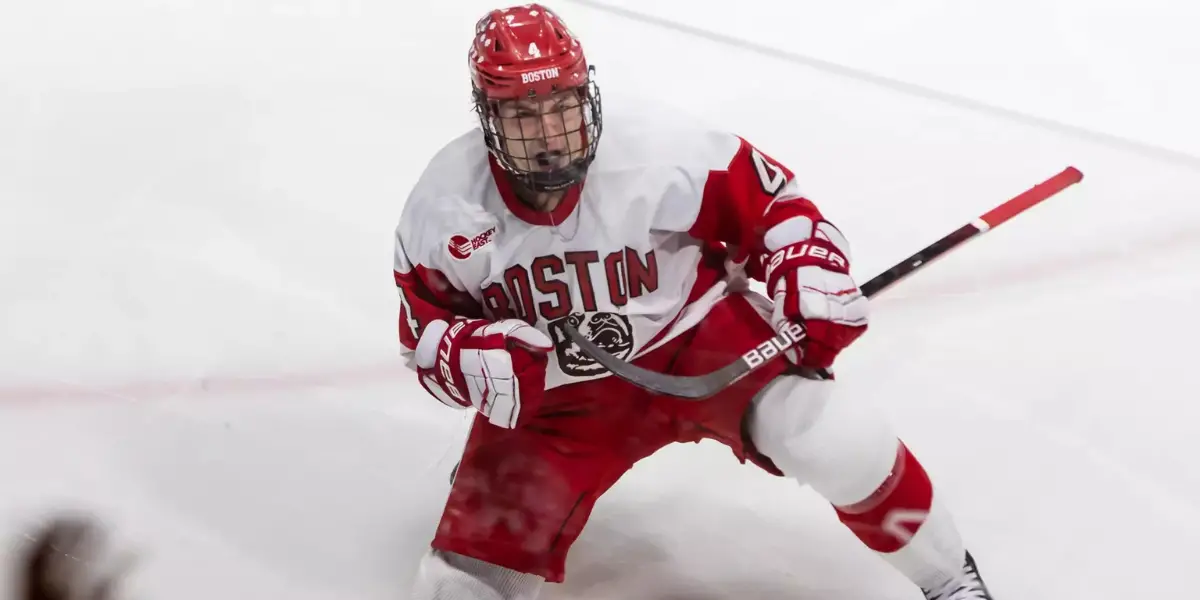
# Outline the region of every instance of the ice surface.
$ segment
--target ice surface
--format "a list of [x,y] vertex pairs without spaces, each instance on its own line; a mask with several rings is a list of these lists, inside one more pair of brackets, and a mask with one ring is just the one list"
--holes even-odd
[[[141,559],[128,590],[141,598],[401,598],[435,525],[467,421],[425,396],[397,359],[390,236],[408,188],[438,146],[470,125],[463,43],[488,2],[388,3],[376,0],[87,2],[66,0],[5,8],[0,18],[0,282],[0,531],[8,557],[37,521],[57,507],[94,510]],[[845,355],[839,371],[847,401],[871,402],[890,415],[937,480],[998,597],[1027,599],[1165,597],[1185,588],[1200,539],[1200,476],[1192,344],[1200,331],[1200,172],[1188,165],[946,105],[621,19],[593,8],[565,4],[558,9],[588,41],[608,107],[652,97],[739,132],[791,166],[854,243],[855,273],[863,280],[994,205],[1073,163],[1086,181],[962,249],[878,298],[872,332]],[[915,591],[863,549],[811,491],[738,464],[720,445],[672,446],[637,467],[604,498],[570,559],[568,582],[545,597],[670,599],[761,598],[912,599]],[[869,50],[867,34],[852,39],[857,53],[825,56],[956,93],[991,94],[1002,77],[1010,107],[1026,111],[1041,93],[1053,98],[1043,114],[1061,118],[1064,104],[1095,99],[1078,82],[1001,69],[1014,36],[963,36],[944,52],[963,65],[978,57],[972,88],[931,62],[929,49],[896,54],[909,37],[893,35]],[[1104,120],[1104,110],[1081,108],[1080,124],[1185,152],[1195,148],[1163,133],[1197,130],[1194,111],[1132,83],[1105,87],[1139,118]],[[995,16],[944,11],[928,0],[901,22],[940,31]],[[1112,52],[1065,54],[1046,44],[1046,61],[1082,62],[1104,74]],[[1119,77],[1170,47],[1169,27],[1144,55],[1123,52]],[[1084,19],[1075,39],[1100,35]],[[825,16],[829,27],[843,27],[846,16]],[[1014,46],[1013,62],[1037,62]]]

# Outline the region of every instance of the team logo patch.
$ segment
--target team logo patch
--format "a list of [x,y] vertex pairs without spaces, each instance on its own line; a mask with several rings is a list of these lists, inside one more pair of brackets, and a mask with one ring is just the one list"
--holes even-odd
[[472,237],[459,234],[454,235],[449,239],[448,248],[450,254],[454,259],[461,260],[466,260],[475,252],[492,241],[496,228],[493,227],[483,232]]
[[584,377],[602,374],[605,370],[602,366],[589,356],[567,336],[563,326],[569,324],[598,346],[621,360],[627,360],[632,353],[634,345],[632,326],[627,316],[615,313],[603,312],[573,313],[565,317],[548,323],[548,329],[554,342],[560,370],[568,376]]

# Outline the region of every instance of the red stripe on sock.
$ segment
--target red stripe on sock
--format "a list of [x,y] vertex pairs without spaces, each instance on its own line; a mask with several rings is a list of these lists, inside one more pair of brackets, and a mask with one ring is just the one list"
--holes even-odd
[[852,505],[835,507],[839,518],[863,543],[873,550],[885,553],[895,552],[904,546],[924,522],[931,505],[933,492],[929,477],[914,455],[901,443],[898,448],[895,465],[887,477],[869,497]]

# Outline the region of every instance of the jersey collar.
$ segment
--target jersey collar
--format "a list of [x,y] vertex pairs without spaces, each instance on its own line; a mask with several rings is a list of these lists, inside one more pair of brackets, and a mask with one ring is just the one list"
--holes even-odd
[[536,211],[519,200],[506,173],[490,153],[488,159],[494,181],[507,209],[518,218],[533,225],[552,226],[561,224],[571,215],[579,201],[581,185],[574,185],[570,187],[557,207],[549,212]]

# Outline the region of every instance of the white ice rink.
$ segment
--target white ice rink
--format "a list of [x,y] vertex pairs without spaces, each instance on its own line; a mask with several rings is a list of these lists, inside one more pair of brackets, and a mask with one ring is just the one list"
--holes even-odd
[[[0,19],[0,559],[9,557],[40,519],[59,507],[94,511],[141,560],[126,587],[128,599],[400,600],[435,526],[467,418],[428,398],[397,358],[391,234],[408,189],[434,150],[473,123],[464,66],[473,23],[493,3],[480,0],[43,0],[4,4]],[[1191,598],[1200,550],[1200,401],[1196,383],[1200,337],[1200,42],[1194,32],[1200,9],[1179,0],[1020,0],[1015,2],[747,0],[741,2],[608,0],[612,5],[763,45],[757,51],[616,14],[599,3],[551,3],[587,44],[607,107],[653,97],[740,133],[790,165],[855,245],[855,275],[865,280],[986,209],[1073,164],[1086,180],[879,296],[873,328],[839,363],[846,402],[870,402],[889,414],[936,479],[999,600]],[[569,560],[567,584],[549,589],[546,599],[714,600],[718,599],[915,600],[920,595],[860,546],[815,493],[738,464],[721,445],[674,446],[639,465],[603,499]]]

